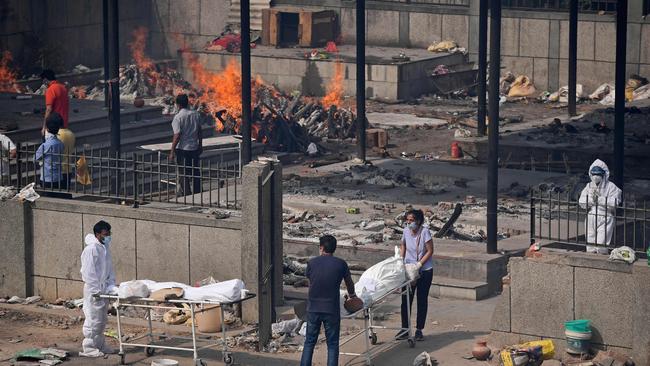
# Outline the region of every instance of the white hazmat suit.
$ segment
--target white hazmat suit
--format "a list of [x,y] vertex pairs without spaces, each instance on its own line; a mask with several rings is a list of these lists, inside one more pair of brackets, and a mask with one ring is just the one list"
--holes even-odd
[[[589,176],[591,180],[582,191],[579,200],[580,206],[584,209],[588,209],[587,220],[587,244],[606,245],[610,245],[614,230],[615,222],[616,206],[621,204],[622,196],[622,192],[614,183],[609,181],[610,172],[607,166],[603,161],[596,159],[589,168]],[[592,169],[599,166],[605,173],[600,184],[593,183]],[[586,251],[607,254],[607,248],[600,249],[596,247],[588,245]]]
[[115,293],[117,289],[115,285],[115,276],[110,249],[110,243],[104,245],[92,234],[88,234],[85,238],[85,247],[81,256],[81,273],[84,284],[84,295],[83,310],[85,318],[83,329],[84,339],[82,343],[82,351],[79,356],[100,357],[107,353],[112,353],[111,349],[105,345],[104,331],[107,320],[107,300],[95,298],[91,295],[100,294]]

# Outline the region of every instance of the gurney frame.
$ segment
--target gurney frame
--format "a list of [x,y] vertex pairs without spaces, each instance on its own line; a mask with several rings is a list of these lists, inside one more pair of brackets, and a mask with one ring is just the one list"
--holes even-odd
[[[144,348],[145,354],[149,357],[153,355],[156,349],[164,349],[182,351],[189,351],[193,352],[193,359],[196,366],[205,366],[206,364],[198,355],[199,350],[218,346],[220,343],[210,343],[203,346],[197,346],[197,341],[208,342],[211,340],[204,337],[200,337],[196,329],[196,312],[206,306],[214,305],[218,305],[221,313],[221,326],[222,360],[227,365],[233,364],[234,360],[231,353],[228,348],[226,329],[223,306],[238,304],[251,299],[255,297],[255,294],[249,293],[245,297],[239,300],[230,302],[222,302],[207,300],[198,301],[194,300],[178,299],[165,300],[163,304],[158,300],[147,298],[136,298],[130,299],[120,298],[115,295],[100,294],[95,297],[112,301],[116,310],[117,326],[119,345],[120,365],[125,365],[125,354],[124,347],[140,347]],[[151,309],[160,309],[175,310],[182,309],[175,305],[185,304],[189,305],[190,318],[192,322],[191,331],[191,337],[176,336],[172,336],[162,333],[154,333],[151,317]],[[128,342],[123,341],[122,333],[121,314],[121,309],[126,307],[143,308],[147,310],[148,328],[148,333],[132,339]],[[169,339],[192,340],[192,348],[182,347],[165,346],[158,344],[154,344],[154,337],[158,337],[158,340]],[[142,338],[148,338],[148,343],[134,343]]]
[[365,336],[365,351],[362,353],[339,352],[340,355],[355,356],[363,356],[366,360],[366,365],[372,365],[372,358],[371,345],[377,344],[377,333],[373,330],[376,329],[406,331],[408,335],[407,341],[410,348],[415,348],[415,340],[411,325],[411,307],[407,305],[407,310],[408,328],[400,328],[373,325],[373,316],[374,310],[387,302],[392,296],[401,296],[406,293],[407,304],[410,304],[411,293],[410,289],[412,281],[409,280],[388,291],[383,295],[376,299],[369,307],[365,307],[349,315],[341,316],[345,319],[353,319],[362,314],[364,321],[364,329],[350,335],[338,345],[341,347],[359,336]]

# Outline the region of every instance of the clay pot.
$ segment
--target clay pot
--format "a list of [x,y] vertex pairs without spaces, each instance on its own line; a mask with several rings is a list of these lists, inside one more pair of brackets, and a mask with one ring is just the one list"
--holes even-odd
[[144,106],[145,103],[143,98],[141,97],[136,97],[133,102],[133,104],[136,108],[140,108]]
[[476,345],[475,345],[472,350],[472,354],[476,360],[487,360],[491,353],[491,349],[487,346],[487,341],[477,341]]

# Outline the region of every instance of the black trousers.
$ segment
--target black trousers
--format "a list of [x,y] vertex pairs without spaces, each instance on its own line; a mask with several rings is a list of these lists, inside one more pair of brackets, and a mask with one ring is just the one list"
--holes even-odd
[[181,187],[184,195],[201,193],[202,191],[200,173],[200,158],[201,150],[183,150],[177,149],[175,152],[177,164],[185,167],[182,171]]
[[407,308],[412,309],[412,305],[416,294],[417,298],[417,312],[416,329],[421,330],[425,327],[428,308],[428,298],[433,276],[433,269],[420,272],[420,276],[416,282],[415,286],[409,286],[410,302],[407,306],[407,297],[406,293],[402,295],[401,312],[402,328],[408,328],[409,326]]

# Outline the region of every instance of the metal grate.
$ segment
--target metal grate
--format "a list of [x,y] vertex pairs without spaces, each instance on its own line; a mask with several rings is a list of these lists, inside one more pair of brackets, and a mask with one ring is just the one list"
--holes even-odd
[[[531,234],[531,240],[538,239],[547,240],[553,243],[551,247],[560,247],[568,249],[577,249],[589,245],[597,247],[607,242],[607,231],[590,230],[589,226],[602,222],[610,222],[613,226],[609,248],[624,246],[632,248],[643,257],[649,246],[650,234],[650,210],[645,201],[637,201],[624,199],[622,203],[609,199],[605,201],[601,198],[600,204],[580,203],[572,199],[569,193],[556,188],[544,191],[536,190],[531,192],[530,230]],[[593,233],[589,240],[588,232]]]
[[[0,166],[0,178],[2,184],[22,187],[35,182],[35,189],[48,195],[68,198],[86,196],[117,200],[135,204],[143,204],[153,202],[162,202],[204,207],[240,208],[241,204],[238,195],[241,191],[241,171],[239,162],[223,162],[201,161],[195,165],[184,165],[169,161],[160,154],[141,154],[133,153],[118,155],[104,150],[91,150],[75,151],[70,154],[45,153],[42,159],[36,160],[37,145],[17,146],[17,158],[10,158],[7,151],[2,151],[2,159],[5,163]],[[85,160],[89,181],[83,182],[78,179],[80,158]],[[236,146],[225,150],[239,150]],[[46,171],[54,172],[46,175]]]
[[[559,11],[568,11],[570,2],[569,0],[502,0],[504,7],[513,9],[536,10]],[[616,11],[616,0],[579,0],[578,5],[579,11],[584,12],[594,12],[605,11],[607,12]]]

